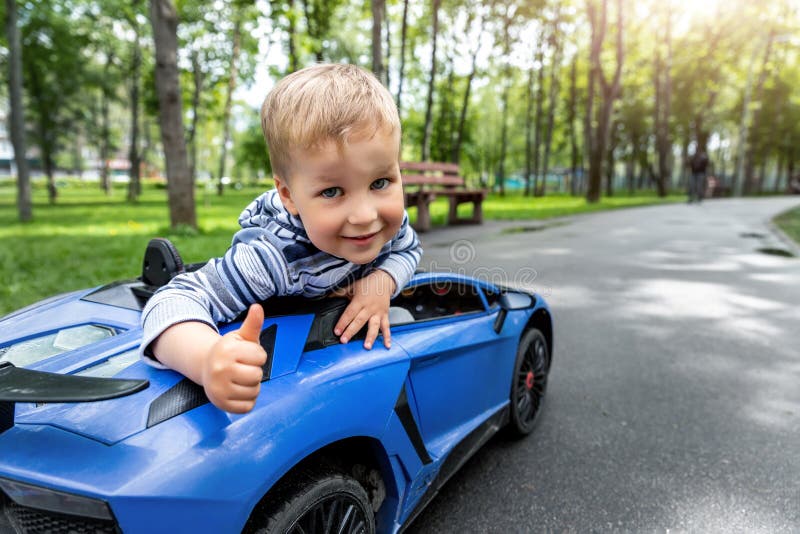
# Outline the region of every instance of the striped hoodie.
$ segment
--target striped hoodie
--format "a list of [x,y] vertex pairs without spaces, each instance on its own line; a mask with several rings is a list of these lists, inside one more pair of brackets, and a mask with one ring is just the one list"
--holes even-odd
[[258,197],[240,214],[239,223],[242,228],[234,235],[231,246],[223,257],[212,259],[197,271],[178,275],[154,294],[145,307],[141,317],[143,332],[141,349],[145,362],[156,367],[164,367],[149,355],[148,347],[164,330],[177,323],[189,321],[203,322],[216,329],[216,323],[231,320],[247,309],[250,304],[275,296],[297,295],[319,297],[365,276],[377,268],[386,271],[396,282],[396,294],[409,282],[421,258],[422,248],[415,232],[409,224],[407,212],[397,235],[383,246],[377,258],[369,264],[359,265],[319,250],[310,241],[299,217],[290,214],[283,205],[276,190],[270,190]]

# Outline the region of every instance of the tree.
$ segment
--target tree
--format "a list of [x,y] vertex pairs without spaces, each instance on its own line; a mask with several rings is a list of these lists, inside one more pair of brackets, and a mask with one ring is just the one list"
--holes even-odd
[[171,226],[177,228],[183,225],[193,228],[197,228],[194,197],[194,181],[189,173],[182,115],[182,103],[177,60],[177,32],[178,20],[176,11],[170,0],[150,0],[150,15],[156,54],[155,80],[159,106],[159,123],[165,158]]
[[386,7],[385,0],[371,0],[372,18],[372,42],[371,48],[372,54],[372,70],[376,77],[388,86],[384,70],[383,64],[382,43],[382,23],[384,19]]
[[510,87],[512,82],[509,62],[510,46],[511,41],[510,36],[510,29],[516,7],[516,5],[508,4],[502,16],[502,43],[505,60],[502,84],[501,107],[502,112],[501,117],[500,155],[498,164],[497,179],[501,196],[505,196],[505,187],[506,157],[508,149],[508,115]]
[[129,202],[136,201],[141,193],[141,157],[139,149],[139,97],[142,55],[140,36],[141,29],[138,18],[141,0],[133,0],[129,9],[125,10],[127,21],[133,31],[133,39],[130,45],[130,83],[129,90],[130,114],[130,138],[129,145],[130,179],[127,196]]
[[23,101],[22,60],[22,50],[20,34],[17,24],[17,11],[16,0],[6,0],[6,34],[9,46],[9,75],[8,80],[9,88],[10,130],[17,170],[17,201],[18,215],[21,222],[27,222],[33,219],[32,209],[31,186],[26,154],[25,125]]
[[542,172],[543,180],[541,189],[538,194],[544,195],[546,190],[546,182],[549,171],[549,167],[553,136],[556,107],[557,102],[556,98],[559,91],[559,78],[561,63],[561,57],[562,41],[560,33],[561,17],[560,5],[556,5],[551,38],[553,45],[553,51],[549,84],[549,92],[546,130],[545,131]]
[[403,0],[403,8],[401,28],[401,43],[399,64],[398,71],[398,88],[396,100],[396,104],[398,109],[398,113],[401,113],[402,105],[401,99],[402,95],[405,70],[406,45],[407,41],[407,32],[408,26],[407,22],[408,16],[408,4],[409,0]]
[[[456,132],[451,157],[452,163],[459,163],[460,161],[462,143],[464,138],[467,113],[470,100],[470,96],[473,82],[477,73],[477,60],[483,41],[484,35],[484,25],[485,17],[481,13],[479,16],[477,41],[470,55],[471,59],[471,65],[469,73],[466,80],[465,88]],[[475,10],[469,10],[466,26],[468,30],[472,25],[475,14]]]
[[545,85],[544,80],[544,52],[547,40],[543,32],[538,50],[537,59],[536,63],[538,64],[537,74],[535,104],[535,114],[533,126],[534,138],[532,149],[533,151],[533,189],[531,191],[526,188],[526,195],[533,193],[534,195],[539,196],[540,192],[539,180],[540,176],[542,124]]
[[[611,83],[607,80],[600,61],[601,51],[607,28],[607,0],[601,0],[600,12],[598,17],[596,0],[587,0],[587,6],[591,28],[590,67],[588,88],[586,125],[587,135],[587,150],[589,154],[589,182],[586,196],[587,202],[594,203],[600,199],[603,163],[610,133],[611,118],[614,102],[619,95],[621,74],[624,57],[623,38],[624,34],[622,0],[617,0],[616,51],[616,69]],[[601,99],[595,116],[594,116],[595,85],[599,85]]]
[[223,122],[223,132],[219,165],[218,180],[218,194],[222,196],[224,189],[224,182],[227,154],[227,148],[230,138],[230,117],[233,95],[237,84],[238,63],[241,47],[241,18],[235,13],[234,15],[235,19],[232,40],[232,51],[231,56],[227,90],[222,120]]
[[343,0],[300,0],[302,5],[306,26],[306,32],[308,39],[308,45],[315,61],[320,62],[324,61],[324,41],[329,35],[335,18],[334,13],[341,4]]
[[[748,125],[746,119],[743,118],[741,134],[742,141],[740,145],[740,157],[744,162],[744,177],[743,190],[744,194],[750,194],[754,193],[756,188],[754,172],[755,164],[756,140],[748,139],[748,128],[755,130],[759,129],[761,119],[763,115],[760,108],[753,113],[752,125]],[[755,90],[755,101],[761,102],[764,91],[764,86],[768,72],[768,67],[776,33],[774,28],[770,28],[767,37],[758,79]],[[746,108],[750,105],[749,99],[745,99],[743,106]],[[741,176],[740,172],[737,168],[737,176]],[[763,181],[763,172],[759,179]],[[742,117],[746,117],[745,112]]]
[[573,196],[578,195],[578,169],[580,164],[580,176],[583,177],[583,168],[581,155],[578,148],[576,127],[577,107],[577,71],[578,55],[576,54],[573,59],[570,70],[570,85],[568,107],[568,115],[567,119],[571,151],[570,164],[570,191]]
[[430,144],[432,125],[433,101],[437,66],[436,57],[436,53],[439,29],[439,9],[441,4],[441,0],[432,0],[432,28],[431,32],[432,46],[430,60],[430,67],[427,92],[425,118],[422,131],[421,156],[423,161],[429,160],[431,151]]
[[65,139],[75,131],[77,119],[81,114],[77,108],[86,101],[81,97],[87,84],[87,72],[84,51],[88,45],[88,28],[77,23],[60,6],[57,10],[54,0],[41,0],[35,7],[31,4],[25,4],[25,22],[21,28],[22,46],[26,56],[23,69],[28,98],[28,116],[32,126],[33,139],[40,149],[42,163],[48,184],[48,198],[51,203],[55,203],[57,196],[54,175],[56,168],[55,159]]
[[655,104],[654,110],[655,116],[654,122],[655,126],[656,148],[658,159],[658,171],[656,184],[659,196],[666,196],[672,173],[671,170],[670,159],[672,148],[669,125],[671,114],[672,93],[671,88],[671,73],[672,57],[671,36],[672,12],[669,3],[663,5],[664,15],[664,21],[660,23],[664,29],[663,47],[666,55],[662,58],[662,48],[660,39],[656,39],[654,68]]

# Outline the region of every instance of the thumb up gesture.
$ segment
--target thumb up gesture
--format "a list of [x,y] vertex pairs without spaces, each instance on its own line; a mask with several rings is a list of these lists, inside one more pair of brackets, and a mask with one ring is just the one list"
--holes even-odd
[[255,304],[249,307],[248,313],[239,330],[228,332],[209,348],[202,374],[202,383],[209,400],[220,409],[232,413],[245,413],[252,410],[260,390],[260,384],[263,377],[262,367],[266,361],[266,353],[259,343],[259,337],[264,319],[263,307]]

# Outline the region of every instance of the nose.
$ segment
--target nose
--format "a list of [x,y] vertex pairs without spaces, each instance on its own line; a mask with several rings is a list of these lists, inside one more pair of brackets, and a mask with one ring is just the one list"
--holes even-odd
[[375,205],[367,200],[363,198],[357,201],[352,203],[347,220],[348,223],[355,226],[363,226],[368,225],[378,218],[378,213]]

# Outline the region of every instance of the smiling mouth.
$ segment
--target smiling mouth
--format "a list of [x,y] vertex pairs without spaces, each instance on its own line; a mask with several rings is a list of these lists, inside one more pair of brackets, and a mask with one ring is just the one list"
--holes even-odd
[[343,235],[344,239],[350,240],[356,242],[365,242],[370,240],[380,233],[376,231],[372,233],[355,236],[344,236]]

